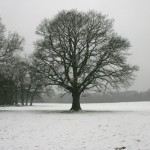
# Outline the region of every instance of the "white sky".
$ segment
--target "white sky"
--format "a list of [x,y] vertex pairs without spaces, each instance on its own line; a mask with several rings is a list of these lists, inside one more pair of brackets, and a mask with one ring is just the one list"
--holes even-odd
[[52,18],[56,14],[63,9],[67,10],[74,9],[83,11],[94,10],[102,12],[104,14],[108,14],[108,18],[115,18],[114,27],[116,32],[122,36],[129,39],[132,46],[131,50],[132,56],[130,56],[129,61],[130,63],[138,65],[141,68],[137,74],[137,78],[134,85],[128,90],[133,90],[144,91],[150,89],[150,29],[150,0],[0,0],[0,17],[2,18],[2,22],[7,26],[7,30],[15,31],[25,37],[26,41],[25,47],[25,51],[28,53],[33,51],[33,43],[36,39],[35,31],[37,27],[44,18]]

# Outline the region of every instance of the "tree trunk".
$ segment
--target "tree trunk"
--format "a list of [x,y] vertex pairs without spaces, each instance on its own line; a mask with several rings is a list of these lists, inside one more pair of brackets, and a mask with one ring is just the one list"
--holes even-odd
[[27,91],[26,96],[26,105],[28,105],[29,93],[30,95],[31,84],[30,84]]
[[13,89],[10,89],[10,105],[14,105],[14,93]]
[[35,89],[35,90],[31,95],[30,107],[31,105],[32,107],[32,105],[34,98],[34,97],[36,93],[37,89]]
[[21,103],[23,107],[24,104],[24,92],[21,92]]
[[81,110],[80,103],[80,96],[79,92],[75,91],[77,92],[73,92],[72,95],[72,99],[73,97],[72,102],[72,106],[70,110],[73,111],[80,111]]
[[31,107],[33,102],[34,96],[34,94],[32,94],[30,104]]
[[15,105],[18,105],[18,90],[16,86],[15,89]]
[[33,101],[35,96],[36,95],[38,90],[39,90],[41,86],[37,86],[31,96],[30,106],[32,106]]
[[28,104],[29,93],[27,93],[26,98],[26,107]]
[[25,92],[23,85],[22,83],[21,88],[21,104],[24,105],[24,101],[25,95],[24,96]]

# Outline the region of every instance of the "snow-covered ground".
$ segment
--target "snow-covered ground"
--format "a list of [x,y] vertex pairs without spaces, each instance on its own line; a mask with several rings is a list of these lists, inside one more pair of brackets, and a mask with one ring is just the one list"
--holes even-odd
[[72,113],[68,111],[71,106],[70,104],[35,104],[31,107],[0,107],[0,150],[123,150],[121,149],[130,150],[150,150],[150,102],[135,102],[133,103],[126,103],[92,104],[81,104],[83,111],[76,113]]

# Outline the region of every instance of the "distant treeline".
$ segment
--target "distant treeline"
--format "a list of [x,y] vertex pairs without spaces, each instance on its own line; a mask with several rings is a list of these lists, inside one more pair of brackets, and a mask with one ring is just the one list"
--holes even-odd
[[[123,102],[131,102],[146,101],[150,101],[150,90],[143,92],[131,91],[117,92],[110,94],[103,95],[96,93],[98,94],[88,94],[88,95],[81,98],[81,103],[106,103]],[[53,97],[51,97],[49,98],[43,95],[42,97],[44,98],[38,102],[53,103],[70,103],[72,102],[72,98],[71,95],[67,95],[62,97],[57,95]]]
[[21,103],[23,105],[28,105],[28,104],[32,105],[33,100],[38,97],[39,97],[41,92],[45,92],[45,84],[46,82],[37,71],[37,66],[35,63],[33,55],[27,57],[21,57],[21,53],[24,49],[24,38],[19,35],[18,33],[6,32],[6,28],[4,24],[2,22],[0,17],[0,105],[17,105]]

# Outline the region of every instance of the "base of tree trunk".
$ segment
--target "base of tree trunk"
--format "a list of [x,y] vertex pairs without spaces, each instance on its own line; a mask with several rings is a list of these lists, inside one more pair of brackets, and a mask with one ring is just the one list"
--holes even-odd
[[81,107],[77,108],[73,108],[73,106],[70,110],[70,112],[77,112],[82,111]]
[[77,110],[70,109],[69,112],[81,112],[82,110],[83,109]]

